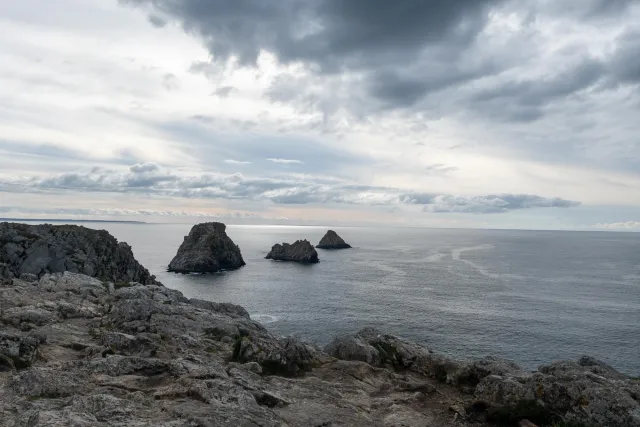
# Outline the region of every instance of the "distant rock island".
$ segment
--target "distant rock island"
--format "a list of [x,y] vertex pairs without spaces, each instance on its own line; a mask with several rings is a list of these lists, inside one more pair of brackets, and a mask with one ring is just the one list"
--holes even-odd
[[320,242],[316,247],[320,249],[345,249],[352,248],[351,245],[347,244],[336,232],[332,230],[328,230],[324,237],[322,238]]
[[239,247],[227,236],[225,224],[217,222],[196,224],[184,239],[176,255],[167,267],[170,272],[185,273],[211,273],[220,271],[237,269],[245,265]]
[[53,225],[47,224],[33,225],[3,222],[0,226],[0,277],[12,278],[24,275],[38,278],[46,274],[68,271],[115,282],[138,282],[144,284],[156,284],[155,277],[135,260],[131,248],[127,243],[119,242],[105,230],[97,230],[75,225]]
[[317,252],[308,240],[299,240],[292,244],[285,243],[281,244],[275,244],[265,258],[268,259],[283,261],[291,261],[305,264],[318,263],[319,261]]

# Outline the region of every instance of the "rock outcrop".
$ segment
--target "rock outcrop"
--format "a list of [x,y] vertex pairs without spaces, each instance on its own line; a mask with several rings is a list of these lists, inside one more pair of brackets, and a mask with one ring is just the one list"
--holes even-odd
[[237,305],[185,298],[180,292],[161,286],[104,282],[91,277],[67,272],[45,275],[36,281],[0,280],[0,419],[3,426],[39,425],[110,426],[287,426],[291,427],[340,425],[360,427],[425,426],[463,427],[501,425],[516,425],[525,418],[541,426],[557,423],[587,427],[640,427],[640,383],[603,363],[586,357],[574,362],[557,362],[529,374],[510,362],[490,357],[470,362],[453,361],[426,348],[370,328],[335,340],[323,351],[296,339],[275,337]]
[[363,361],[373,366],[384,367],[397,371],[407,371],[419,373],[458,388],[466,402],[463,412],[471,419],[514,425],[525,419],[543,426],[555,423],[587,427],[607,426],[612,427],[640,427],[640,381],[622,374],[603,362],[589,357],[582,357],[576,362],[564,361],[541,367],[535,373],[526,372],[512,362],[492,357],[466,362],[455,361],[435,353],[423,347],[391,335],[386,335],[372,328],[366,328],[353,335],[347,335],[335,339],[324,349],[328,354],[341,359]]
[[316,248],[323,249],[347,249],[352,247],[344,241],[336,232],[332,230],[328,230],[324,237],[320,241]]
[[225,224],[215,222],[198,224],[194,226],[179,248],[177,254],[169,264],[168,271],[183,273],[209,273],[237,269],[245,265],[239,247],[227,236]]
[[362,362],[335,360],[314,347],[292,338],[278,338],[250,319],[242,307],[186,298],[180,292],[160,286],[131,283],[117,285],[73,273],[44,275],[36,283],[17,280],[0,282],[0,403],[0,426],[40,425],[45,426],[70,425],[82,427],[132,426],[136,427],[241,426],[294,427],[341,425],[357,427],[424,426],[472,426],[448,409],[457,398],[456,392],[412,373],[398,373],[376,368]]
[[155,277],[135,260],[130,246],[123,242],[119,242],[105,230],[96,230],[74,225],[33,225],[0,222],[0,278],[22,277],[36,279],[46,274],[67,271],[80,273],[103,280],[115,282],[138,282],[142,284],[157,284]]
[[274,245],[266,257],[266,259],[269,259],[281,261],[291,261],[305,264],[318,263],[319,261],[317,252],[308,240],[299,240],[292,244],[285,243]]

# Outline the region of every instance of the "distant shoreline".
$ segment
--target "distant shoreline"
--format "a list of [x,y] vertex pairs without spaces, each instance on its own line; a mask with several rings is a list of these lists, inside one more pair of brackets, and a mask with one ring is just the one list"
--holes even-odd
[[67,223],[71,222],[78,223],[114,223],[137,224],[148,224],[147,222],[139,221],[131,221],[109,220],[95,220],[73,219],[46,219],[33,218],[29,219],[23,218],[0,218],[0,222],[35,222],[58,223]]

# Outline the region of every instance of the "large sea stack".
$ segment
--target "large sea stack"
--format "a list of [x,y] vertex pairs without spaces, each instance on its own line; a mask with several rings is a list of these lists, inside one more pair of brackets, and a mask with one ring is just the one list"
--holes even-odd
[[346,249],[351,248],[351,245],[347,244],[336,232],[332,230],[328,230],[324,237],[322,238],[320,242],[316,247],[320,249]]
[[138,263],[134,257],[131,248],[127,243],[119,242],[105,230],[96,230],[74,225],[32,225],[2,222],[0,226],[0,277],[8,278],[19,277],[32,277],[36,279],[46,274],[66,271],[83,274],[103,280],[115,282],[136,282],[147,285],[158,283],[148,270]]
[[285,243],[281,244],[275,244],[265,259],[269,259],[283,261],[291,261],[305,264],[318,263],[319,261],[317,252],[308,240],[299,240],[292,244]]
[[182,273],[209,273],[237,269],[245,265],[239,247],[227,236],[225,224],[217,222],[196,224],[184,239],[176,255],[168,266],[168,271]]

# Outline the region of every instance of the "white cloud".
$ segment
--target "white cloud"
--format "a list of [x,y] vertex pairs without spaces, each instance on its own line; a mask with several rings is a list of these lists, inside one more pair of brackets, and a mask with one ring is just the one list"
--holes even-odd
[[303,164],[303,162],[299,160],[292,159],[274,158],[268,158],[267,160],[274,163],[285,164]]
[[597,223],[592,227],[602,229],[617,230],[621,231],[628,230],[640,230],[640,221],[628,221],[624,222],[604,223]]
[[226,159],[224,162],[228,164],[241,165],[247,165],[252,163],[253,162],[247,161],[241,161],[230,159]]

